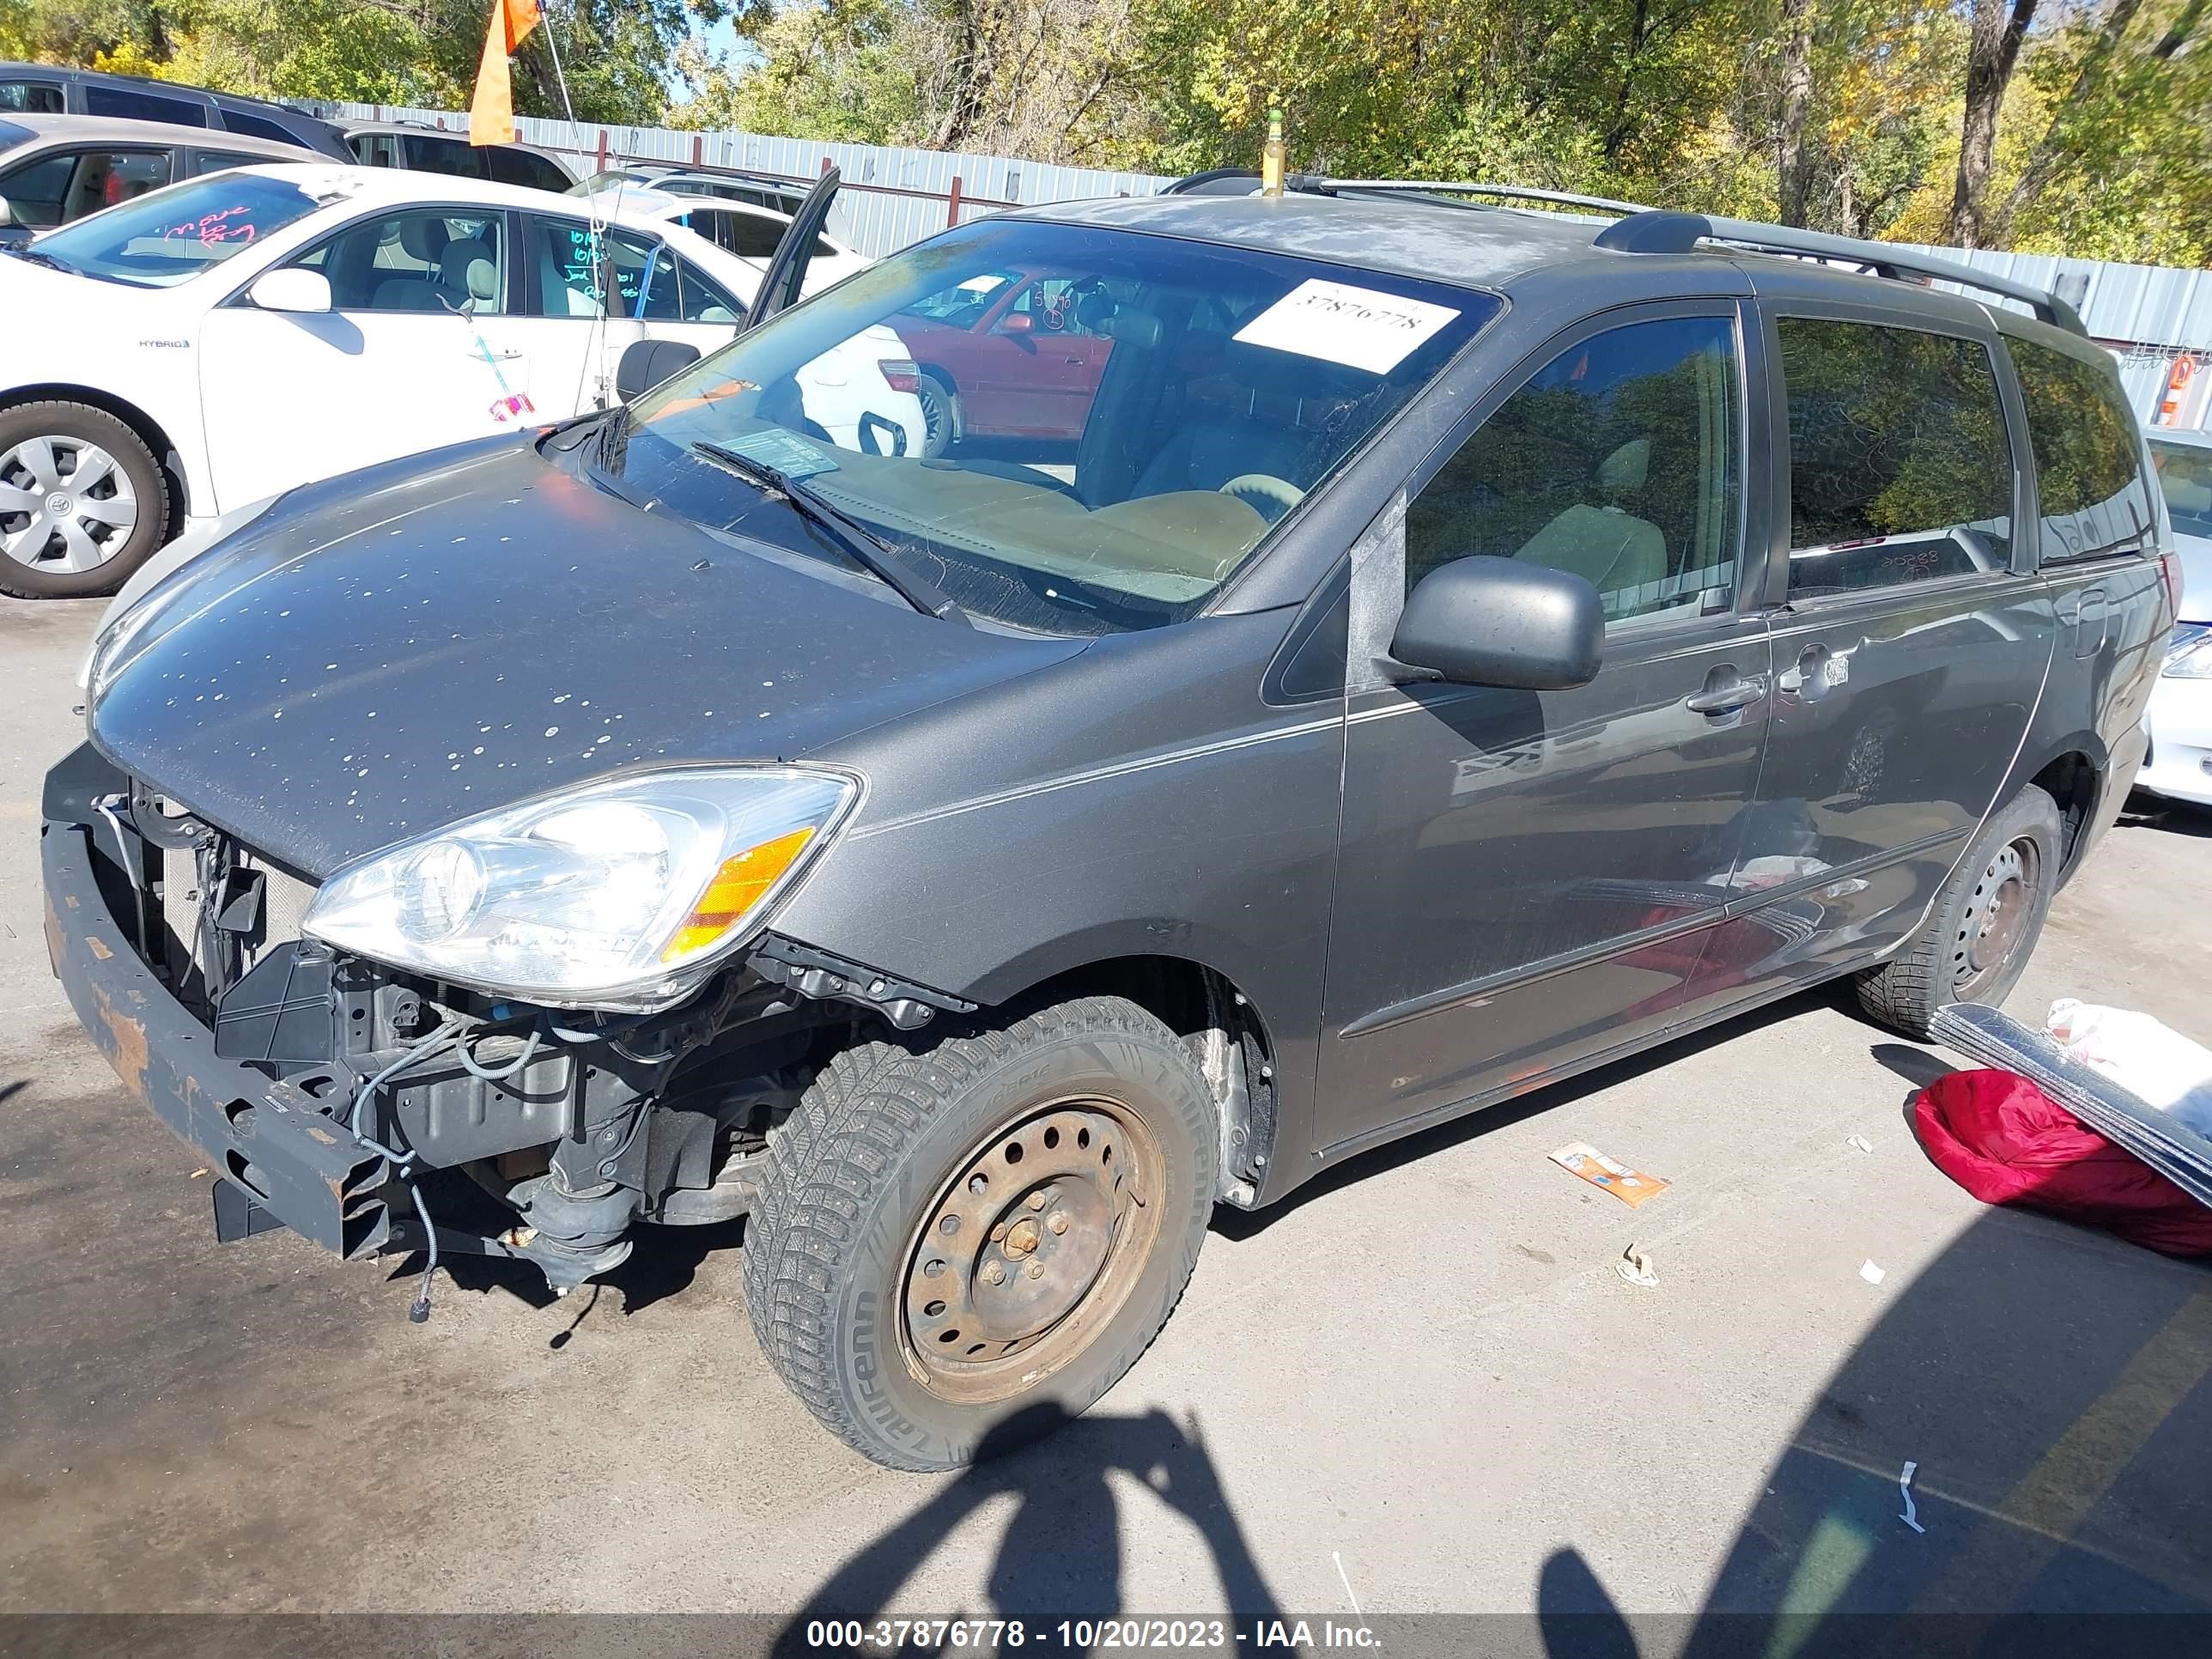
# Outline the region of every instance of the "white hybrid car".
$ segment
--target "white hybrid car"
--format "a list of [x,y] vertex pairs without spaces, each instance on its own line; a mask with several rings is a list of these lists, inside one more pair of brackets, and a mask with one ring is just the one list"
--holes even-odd
[[[624,350],[647,339],[672,348],[661,374],[729,342],[761,282],[757,270],[675,224],[567,196],[439,174],[319,164],[259,166],[198,178],[102,211],[0,255],[0,314],[12,320],[0,371],[0,591],[30,598],[111,593],[162,544],[185,534],[204,546],[242,512],[297,485],[446,444],[537,428],[612,402]],[[903,345],[880,328],[819,358],[795,377],[805,415],[839,446],[897,453],[921,445],[925,426]]]
[[2212,433],[2153,428],[2146,434],[2183,567],[2184,586],[2176,626],[2147,712],[2151,747],[2136,785],[2168,798],[2212,806]]

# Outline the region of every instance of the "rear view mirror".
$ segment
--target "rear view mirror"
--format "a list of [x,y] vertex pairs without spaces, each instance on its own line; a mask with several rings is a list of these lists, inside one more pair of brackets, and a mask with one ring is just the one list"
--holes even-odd
[[1472,555],[1440,566],[1420,580],[1405,604],[1390,651],[1397,662],[1435,671],[1449,682],[1531,690],[1564,690],[1586,684],[1595,677],[1601,661],[1604,622],[1601,601],[1594,586],[1583,577],[1515,560]]
[[332,308],[332,295],[327,278],[319,272],[296,267],[270,270],[255,281],[247,292],[253,304],[262,309],[281,313],[310,314],[329,313]]
[[681,342],[650,340],[635,341],[625,349],[617,364],[616,387],[618,398],[625,404],[698,361],[702,354],[696,347]]

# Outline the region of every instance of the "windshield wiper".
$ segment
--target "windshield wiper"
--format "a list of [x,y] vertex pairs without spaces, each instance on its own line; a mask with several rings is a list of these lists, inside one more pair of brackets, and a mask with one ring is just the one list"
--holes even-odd
[[75,268],[50,254],[34,249],[25,245],[0,246],[0,251],[25,261],[41,264],[55,270],[74,274]]
[[782,497],[803,517],[830,533],[852,557],[923,614],[972,626],[966,614],[953,599],[904,565],[888,542],[840,509],[807,485],[771,465],[709,441],[700,440],[690,445],[691,452],[720,465],[757,486]]

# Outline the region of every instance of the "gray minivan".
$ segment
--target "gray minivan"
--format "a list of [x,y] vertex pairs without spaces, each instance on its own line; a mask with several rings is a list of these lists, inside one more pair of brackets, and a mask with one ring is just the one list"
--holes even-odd
[[[786,310],[823,203],[802,214],[744,335],[619,408],[299,489],[121,610],[94,647],[85,744],[49,775],[42,843],[51,953],[78,1014],[133,1089],[210,1163],[220,1237],[285,1225],[341,1254],[421,1253],[420,1317],[441,1254],[520,1258],[562,1291],[613,1268],[657,1225],[744,1221],[749,1314],[769,1361],[831,1431],[889,1466],[943,1469],[1096,1399],[1136,1360],[1182,1294],[1214,1206],[1265,1206],[1361,1151],[1843,975],[1879,1019],[1917,1033],[1944,1003],[2005,996],[2062,885],[2115,816],[2142,754],[2142,713],[2174,617],[2166,524],[2112,362],[2051,296],[1888,249],[1692,215],[1634,212],[1604,228],[1412,191],[1310,184],[1284,197],[1179,195],[1039,206],[946,231]],[[934,367],[994,429],[911,453],[893,409],[841,447],[807,409],[808,392],[859,345],[878,353],[889,398]],[[916,362],[927,321],[1006,291],[1038,296],[982,324],[961,365]]]

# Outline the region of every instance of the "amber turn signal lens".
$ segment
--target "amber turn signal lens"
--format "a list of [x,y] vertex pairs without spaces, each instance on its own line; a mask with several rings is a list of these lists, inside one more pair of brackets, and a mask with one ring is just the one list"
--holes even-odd
[[785,834],[734,855],[723,863],[661,956],[664,962],[677,962],[720,939],[750,912],[775,883],[792,866],[816,831],[810,826]]

